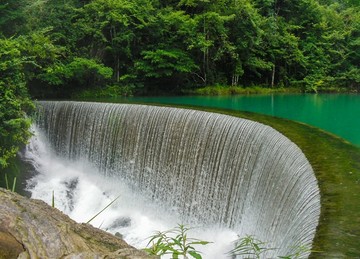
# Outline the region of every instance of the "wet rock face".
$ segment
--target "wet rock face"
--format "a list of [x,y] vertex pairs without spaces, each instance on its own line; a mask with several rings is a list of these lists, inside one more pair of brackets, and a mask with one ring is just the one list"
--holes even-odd
[[45,202],[26,198],[14,193],[0,188],[0,258],[80,258],[122,258],[126,259],[145,258],[155,258],[146,255],[143,251],[140,251],[128,245],[125,241],[106,232],[93,227],[88,224],[81,224],[77,223],[58,210],[49,206]]

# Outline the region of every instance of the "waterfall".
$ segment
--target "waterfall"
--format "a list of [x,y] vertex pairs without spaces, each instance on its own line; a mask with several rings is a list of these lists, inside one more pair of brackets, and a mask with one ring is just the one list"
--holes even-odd
[[317,182],[310,164],[300,149],[287,138],[269,126],[248,120],[220,114],[184,109],[138,105],[98,103],[45,101],[38,103],[38,113],[36,125],[43,133],[57,155],[69,161],[87,160],[104,178],[115,179],[121,184],[126,183],[133,191],[142,195],[155,203],[167,208],[183,222],[226,227],[241,235],[255,235],[258,239],[272,243],[270,247],[279,248],[266,253],[267,258],[293,253],[296,246],[304,246],[310,248],[318,223],[320,211],[320,197]]

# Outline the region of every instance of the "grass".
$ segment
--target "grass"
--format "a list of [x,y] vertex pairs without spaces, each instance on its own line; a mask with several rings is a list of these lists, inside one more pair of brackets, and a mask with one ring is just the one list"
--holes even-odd
[[[6,189],[9,190],[10,190],[10,187],[8,177],[6,173],[5,172],[4,178],[5,176],[5,181]],[[15,192],[16,185],[16,181],[17,179],[15,176],[13,179],[13,184],[11,190],[13,192]]]
[[[21,169],[22,171],[21,165],[21,161],[19,161],[19,157],[14,157],[9,160],[9,165],[8,167],[4,169],[0,169],[0,187],[6,188],[6,189],[14,191],[16,190],[17,180],[21,179]],[[12,184],[11,182],[10,180],[12,180]]]

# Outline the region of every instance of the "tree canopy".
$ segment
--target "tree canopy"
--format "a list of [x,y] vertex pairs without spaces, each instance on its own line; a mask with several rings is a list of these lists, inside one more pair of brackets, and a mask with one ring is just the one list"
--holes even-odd
[[6,0],[0,4],[0,166],[5,167],[7,159],[15,154],[17,146],[28,138],[29,121],[24,114],[32,108],[28,92],[35,98],[68,97],[82,91],[92,89],[108,89],[114,93],[176,93],[183,90],[215,85],[235,86],[296,87],[304,91],[316,91],[324,87],[342,87],[354,92],[360,89],[360,8],[358,0],[301,0],[295,1],[273,0],[98,0]]
[[[37,95],[45,88],[61,96],[59,88],[70,89],[78,89],[116,85],[120,87],[135,85],[150,92],[159,88],[167,92],[181,89],[220,84],[245,86],[258,85],[268,87],[298,87],[304,90],[315,90],[319,87],[346,87],[350,89],[359,89],[359,33],[360,7],[356,1],[344,0],[305,0],[293,1],[271,0],[223,0],[219,1],[197,0],[92,0],[38,1],[20,0],[0,4],[0,25],[2,36],[14,37],[39,31],[47,31],[48,39],[62,50],[55,63],[50,61],[50,67],[40,72],[28,82]],[[113,73],[109,78],[110,67]]]

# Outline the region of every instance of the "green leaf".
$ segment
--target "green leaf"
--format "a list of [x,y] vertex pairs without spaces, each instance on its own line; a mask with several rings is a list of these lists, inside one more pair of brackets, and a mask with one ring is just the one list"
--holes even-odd
[[194,258],[197,259],[202,259],[202,256],[198,253],[194,251],[190,251],[188,252],[189,254],[190,255]]
[[18,178],[14,177],[12,189],[12,192],[15,192],[16,183],[16,179]]

